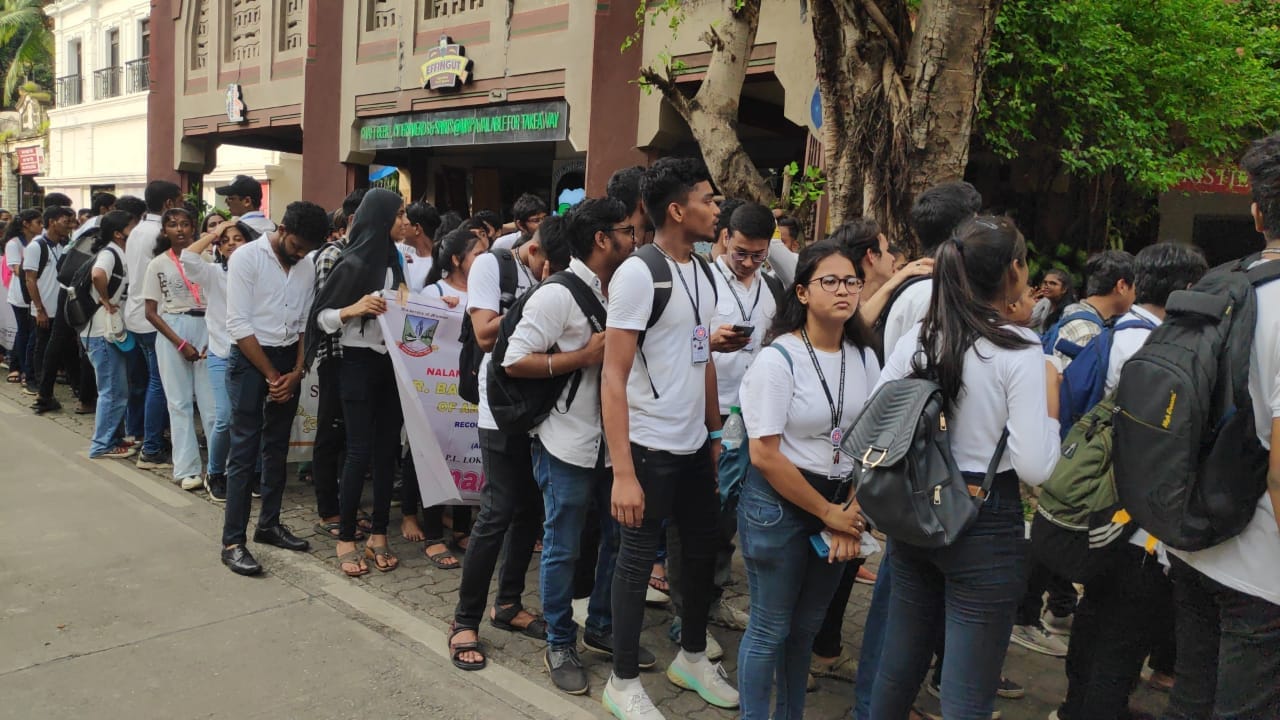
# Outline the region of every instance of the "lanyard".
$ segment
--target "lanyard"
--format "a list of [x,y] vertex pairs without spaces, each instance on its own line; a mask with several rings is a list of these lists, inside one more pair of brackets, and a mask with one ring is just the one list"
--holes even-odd
[[[654,247],[667,259],[676,265],[676,275],[680,280],[685,292],[691,303],[695,312],[695,326],[700,326],[702,323],[700,311],[700,286],[697,280],[697,269],[695,264],[695,277],[694,290],[691,292],[679,264],[667,253],[659,246],[655,244]],[[691,259],[691,264],[698,261],[695,259]]]
[[756,279],[757,288],[754,301],[751,308],[750,312],[747,311],[733,285],[733,281],[724,271],[717,262],[717,268],[724,279],[739,309],[744,323],[751,324],[751,318],[754,314],[760,300],[762,279],[758,276]]
[[518,253],[513,252],[512,255],[518,267],[528,282],[531,289],[536,284],[530,270],[528,269],[520,259]]
[[838,403],[832,396],[828,384],[806,330],[802,329],[801,335],[829,404],[832,420],[832,428],[833,432],[840,429],[840,423],[843,413],[845,393],[846,361],[846,352],[845,345],[841,341],[841,359]]
[[199,288],[188,279],[182,264],[172,248],[167,252],[175,265],[183,281],[192,295],[197,306],[202,307],[204,306],[200,293]]

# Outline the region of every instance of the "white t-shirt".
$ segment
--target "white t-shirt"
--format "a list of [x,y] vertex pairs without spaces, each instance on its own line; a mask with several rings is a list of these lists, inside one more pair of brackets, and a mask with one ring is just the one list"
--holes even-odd
[[[1113,332],[1104,395],[1109,395],[1114,392],[1118,384],[1123,366],[1145,343],[1152,330],[1143,327],[1135,327],[1129,329]],[[1158,327],[1163,320],[1135,304],[1128,313],[1123,316],[1115,323],[1115,328],[1126,322],[1143,321],[1151,323],[1153,327]]]
[[[780,435],[780,451],[798,468],[825,476],[833,470],[833,451],[831,442],[832,414],[820,377],[802,340],[791,333],[775,338],[770,348],[784,348],[792,360],[790,364],[778,349],[762,349],[743,379],[741,393],[743,417],[750,439]],[[861,350],[850,344],[845,347],[845,385],[843,409],[840,418],[840,429],[846,433],[861,412],[880,376],[880,366],[872,349]],[[814,353],[833,398],[839,393],[841,370],[841,352],[821,352],[815,348]],[[854,460],[842,454],[840,464],[834,468],[842,477],[853,472]]]
[[143,300],[157,301],[159,313],[178,314],[194,310],[205,310],[205,298],[198,285],[188,277],[184,277],[185,270],[167,251],[156,257],[148,264],[142,287]]
[[[709,329],[715,314],[716,297],[713,282],[693,259],[682,265],[667,259],[672,275],[671,297],[662,315],[654,326],[648,329],[644,344],[638,348],[627,386],[630,423],[630,440],[639,445],[676,454],[693,454],[706,442],[706,363],[694,363],[692,344],[695,327],[700,324]],[[654,301],[654,279],[641,258],[631,257],[622,264],[611,279],[607,327],[641,332],[645,330]],[[695,299],[699,313],[695,315]]]
[[[1005,325],[1029,340],[1028,346],[1015,350],[1001,349],[982,339],[965,353],[962,374],[963,387],[949,423],[953,455],[961,472],[985,474],[1005,428],[1010,432],[1007,449],[998,467],[998,472],[1015,469],[1021,482],[1038,487],[1050,477],[1060,454],[1059,423],[1048,416],[1045,357],[1036,335],[1030,329]],[[917,324],[909,333],[917,342],[901,341],[887,359],[880,383],[907,378],[913,373],[912,358],[919,350],[921,325]]]
[[25,281],[21,267],[23,262],[24,246],[20,238],[14,237],[9,240],[5,247],[4,261],[12,273],[10,284],[7,290],[7,300],[11,305],[22,308],[30,306],[23,298],[21,290],[21,283]]
[[[531,354],[544,353],[554,346],[561,352],[571,352],[584,348],[596,331],[578,305],[571,291],[563,285],[552,283],[540,287],[526,302],[520,322],[510,337],[503,365],[507,368]],[[596,468],[603,439],[600,400],[600,364],[582,368],[577,390],[572,403],[564,410],[573,382],[567,384],[550,416],[531,431],[551,454],[563,462],[585,468]],[[602,305],[607,302],[599,278],[579,259],[573,258],[569,269],[591,288]]]
[[458,307],[465,311],[468,301],[468,292],[457,288],[447,282],[447,279],[442,279],[422,289],[421,294],[426,297],[455,297],[459,298]]
[[397,247],[404,260],[404,269],[406,284],[410,292],[419,292],[426,286],[425,280],[433,265],[433,258],[429,255],[419,255],[415,247],[402,243],[398,243]]
[[754,328],[750,343],[741,350],[730,353],[713,353],[717,375],[718,395],[721,415],[728,415],[732,406],[739,405],[739,390],[744,376],[754,357],[760,353],[763,340],[776,313],[776,300],[758,271],[750,287],[744,286],[720,258],[713,264],[713,275],[718,289],[719,297],[716,307],[716,316],[711,327],[712,332],[724,325],[749,325]]
[[[98,252],[92,266],[94,270],[101,270],[108,279],[109,289],[112,276],[118,265],[123,271],[124,267],[124,249],[113,245],[109,245]],[[107,315],[107,309],[101,306],[101,296],[94,284],[90,293],[93,300],[99,304],[89,324],[81,334],[82,338],[104,337],[108,328]],[[127,293],[128,282],[127,273],[111,295],[110,302],[117,308],[117,312],[123,312],[120,303]]]
[[913,340],[918,337],[918,331],[912,332],[913,327],[924,320],[932,297],[933,283],[930,279],[913,283],[899,296],[890,309],[884,325],[884,351],[887,356],[895,350],[903,337],[910,334]]
[[227,272],[220,263],[209,262],[199,255],[185,249],[180,256],[180,260],[189,279],[198,285],[206,305],[206,324],[209,342],[208,352],[222,359],[229,358],[230,342],[226,326],[227,310]]
[[772,269],[777,277],[782,281],[784,286],[789,286],[793,284],[798,263],[798,253],[791,251],[781,239],[776,238],[771,240],[768,252],[768,260]]
[[155,328],[146,320],[142,285],[145,281],[148,266],[155,255],[156,245],[162,229],[161,222],[162,216],[148,212],[129,235],[126,244],[126,265],[131,284],[137,283],[137,286],[130,288],[125,309],[125,327],[131,332],[145,334],[155,332]]
[[[53,243],[40,236],[28,243],[24,251],[22,267],[24,283],[25,281],[25,271],[39,271],[42,246],[47,248],[47,260],[43,272],[37,277],[37,289],[47,316],[51,318],[56,317],[58,309],[57,303],[60,286],[57,279],[57,262],[65,250],[65,246]],[[31,306],[32,318],[37,315],[34,301]]]
[[503,249],[512,250],[522,235],[521,231],[517,231],[503,235],[495,239],[490,249]]
[[[1220,583],[1238,591],[1280,606],[1280,535],[1269,494],[1264,492],[1256,505],[1253,518],[1242,533],[1212,548],[1192,553],[1170,550],[1201,573]],[[1258,438],[1264,447],[1271,449],[1271,426],[1273,418],[1280,418],[1280,282],[1273,282],[1257,288],[1257,316],[1249,377],[1249,386]]]
[[[468,295],[466,308],[468,313],[479,308],[501,313],[500,302],[501,297],[499,264],[497,256],[490,252],[481,254],[473,263],[468,276]],[[487,396],[487,378],[490,353],[486,353],[482,361],[478,375],[479,391],[479,411],[478,424],[481,429],[498,430],[497,425],[488,407]],[[517,267],[516,271],[517,289],[514,297],[518,298],[536,283],[529,269],[520,263],[518,255],[513,254],[516,258]]]

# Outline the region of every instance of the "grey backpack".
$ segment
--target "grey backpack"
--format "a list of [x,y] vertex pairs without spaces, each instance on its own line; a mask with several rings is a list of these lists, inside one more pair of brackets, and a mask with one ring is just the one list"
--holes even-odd
[[941,387],[931,380],[911,378],[884,383],[872,396],[842,443],[842,450],[855,459],[856,500],[877,529],[897,541],[924,548],[936,548],[951,545],[976,520],[978,510],[990,490],[1009,437],[1005,429],[982,484],[982,494],[973,497],[952,455]]

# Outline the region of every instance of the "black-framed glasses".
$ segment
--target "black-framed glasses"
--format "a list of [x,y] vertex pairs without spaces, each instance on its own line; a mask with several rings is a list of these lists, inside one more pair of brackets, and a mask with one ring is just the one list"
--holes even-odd
[[755,264],[762,264],[768,258],[768,251],[752,252],[748,252],[736,249],[734,249],[729,252],[735,261],[744,262],[749,260]]
[[830,293],[835,293],[842,285],[847,292],[852,293],[860,292],[864,284],[863,280],[854,276],[850,276],[840,277],[832,275],[828,275],[820,278],[810,280],[808,284],[818,283],[823,290]]
[[628,234],[633,242],[636,240],[636,229],[634,225],[627,225],[623,226],[609,227],[607,231],[611,233],[616,232],[623,232]]

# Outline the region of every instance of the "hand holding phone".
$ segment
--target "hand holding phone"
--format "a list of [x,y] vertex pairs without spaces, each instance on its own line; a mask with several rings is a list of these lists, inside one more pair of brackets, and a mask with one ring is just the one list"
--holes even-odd
[[736,333],[743,336],[750,337],[754,331],[754,326],[748,325],[733,325],[732,330]]

